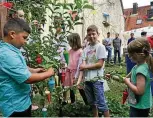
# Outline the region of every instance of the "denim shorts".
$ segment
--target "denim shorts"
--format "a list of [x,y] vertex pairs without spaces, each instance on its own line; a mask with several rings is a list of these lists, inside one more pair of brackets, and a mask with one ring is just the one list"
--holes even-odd
[[99,81],[94,82],[90,82],[86,81],[85,84],[85,90],[84,88],[86,96],[89,104],[92,105],[96,105],[98,108],[98,110],[104,112],[104,111],[108,111],[108,107],[106,103],[106,100],[104,95],[104,91],[103,82]]

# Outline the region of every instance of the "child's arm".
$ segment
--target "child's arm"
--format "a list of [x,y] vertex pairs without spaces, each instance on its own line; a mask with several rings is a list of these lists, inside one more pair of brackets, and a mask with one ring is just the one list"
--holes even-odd
[[46,72],[45,71],[45,69],[43,68],[32,68],[28,67],[29,71],[32,73]]
[[131,72],[129,73],[128,74],[125,78],[131,78]]
[[83,71],[80,71],[77,83],[78,86],[81,82],[83,77]]
[[[79,71],[79,75],[77,83],[78,86],[81,82],[83,77],[83,71]],[[86,61],[82,61],[82,64],[85,65],[86,63]]]
[[136,80],[137,79],[136,85],[134,85],[134,84],[130,82],[130,78],[125,78],[124,80],[126,85],[137,95],[143,95],[145,91],[144,92],[145,88],[145,79],[144,75],[140,74],[137,74],[136,78],[137,76]]
[[86,64],[81,64],[80,66],[80,70],[86,70],[86,69],[90,70],[94,70],[98,69],[102,67],[104,63],[104,59],[99,59],[97,63],[88,65]]
[[40,73],[32,73],[31,76],[24,82],[30,84],[38,82],[46,79],[54,75],[54,70],[51,68],[49,68],[46,72]]

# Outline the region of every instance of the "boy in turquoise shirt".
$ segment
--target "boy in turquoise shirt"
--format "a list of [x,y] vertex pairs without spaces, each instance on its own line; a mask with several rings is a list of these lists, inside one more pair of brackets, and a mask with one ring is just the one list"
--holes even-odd
[[2,113],[4,117],[30,117],[31,115],[31,106],[30,93],[31,89],[30,84],[33,83],[41,81],[46,79],[55,74],[54,73],[54,72],[52,68],[51,68],[46,71],[45,71],[41,68],[34,69],[30,68],[28,68],[24,59],[20,51],[20,48],[26,43],[28,35],[29,35],[30,31],[30,29],[27,23],[23,20],[18,18],[13,18],[15,19],[11,19],[5,24],[3,32],[4,32],[4,38],[0,43],[0,94],[0,110]]

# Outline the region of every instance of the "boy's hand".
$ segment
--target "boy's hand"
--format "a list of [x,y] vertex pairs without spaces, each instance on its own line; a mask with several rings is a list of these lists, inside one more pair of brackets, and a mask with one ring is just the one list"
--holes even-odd
[[80,83],[81,82],[77,82],[76,85],[79,90],[81,88]]
[[50,75],[50,76],[54,75],[54,69],[53,68],[49,68],[47,71]]
[[81,64],[79,68],[81,70],[85,70],[86,69],[86,65],[85,64]]
[[77,79],[75,78],[73,78],[73,84],[76,84],[77,83]]
[[111,74],[106,74],[105,76],[107,80],[109,80],[111,76]]
[[33,70],[36,72],[34,73],[39,73],[47,71],[43,68],[37,68]]

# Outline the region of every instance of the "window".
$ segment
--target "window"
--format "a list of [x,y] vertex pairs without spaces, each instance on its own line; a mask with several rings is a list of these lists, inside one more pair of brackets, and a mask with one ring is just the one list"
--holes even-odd
[[142,24],[142,19],[137,19],[136,25],[137,23],[137,25]]
[[151,9],[147,11],[147,13],[148,19],[146,20],[151,21],[153,20],[153,9]]

